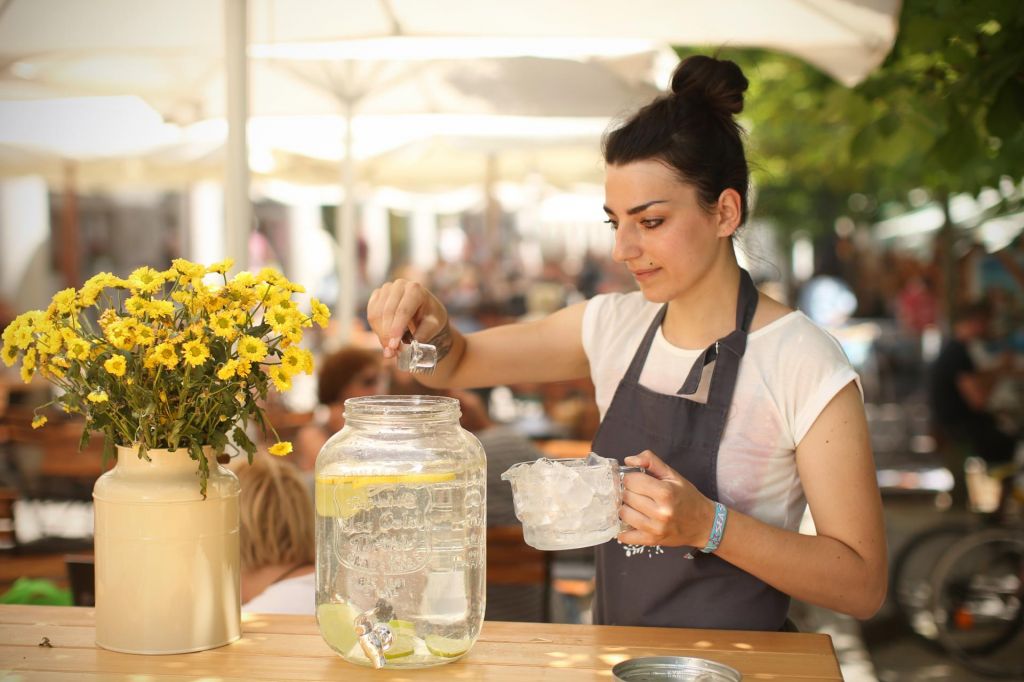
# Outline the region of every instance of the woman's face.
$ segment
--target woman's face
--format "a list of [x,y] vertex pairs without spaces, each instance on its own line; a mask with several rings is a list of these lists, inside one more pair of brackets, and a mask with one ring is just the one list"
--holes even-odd
[[695,187],[680,181],[666,165],[654,160],[645,160],[622,165],[609,165],[606,169],[606,213],[615,232],[615,243],[612,254],[615,261],[625,264],[633,275],[646,299],[653,302],[668,302],[691,288],[712,266],[723,244],[722,233],[718,215],[708,213],[700,206]]
[[384,392],[382,385],[382,374],[379,366],[374,364],[366,366],[362,369],[354,376],[344,388],[341,402],[349,398],[377,395]]

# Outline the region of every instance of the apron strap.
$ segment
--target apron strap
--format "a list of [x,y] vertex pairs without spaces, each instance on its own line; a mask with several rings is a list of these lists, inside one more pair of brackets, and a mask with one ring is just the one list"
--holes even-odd
[[707,348],[697,358],[677,394],[687,396],[695,394],[698,390],[704,369],[710,363],[717,359],[720,349],[723,348],[731,352],[738,358],[742,357],[745,351],[747,335],[758,302],[758,293],[748,272],[740,267],[740,286],[738,294],[736,321],[736,329]]
[[658,330],[667,312],[668,304],[666,303],[659,310],[652,321],[636,352],[626,373],[623,378],[632,382],[638,383],[651,346]]

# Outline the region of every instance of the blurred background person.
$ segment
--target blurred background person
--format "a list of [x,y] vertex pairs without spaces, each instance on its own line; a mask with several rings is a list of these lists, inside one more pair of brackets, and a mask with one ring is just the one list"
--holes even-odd
[[367,349],[349,346],[330,354],[322,360],[317,377],[317,395],[318,403],[312,422],[301,429],[297,435],[295,444],[296,454],[295,462],[304,471],[312,471],[318,454],[327,440],[344,426],[344,401],[350,398],[384,393],[384,376],[380,354]]
[[262,613],[314,614],[315,610],[315,568],[314,507],[308,488],[298,470],[286,461],[277,459],[263,452],[258,452],[251,465],[241,461],[234,469],[241,483],[240,512],[241,601],[243,610]]
[[[972,354],[972,346],[990,340],[991,308],[984,300],[966,304],[953,325],[951,337],[944,342],[938,355],[929,368],[929,398],[933,427],[947,459],[947,465],[954,477],[953,503],[961,507],[966,500],[966,489],[963,466],[965,457],[971,455],[982,458],[989,465],[1005,464],[1013,460],[1016,446],[1016,436],[1002,430],[989,407],[989,401],[998,382],[1012,371],[1012,356],[1006,355],[992,368],[980,368]],[[1012,485],[1012,478],[1006,478],[1006,486]]]

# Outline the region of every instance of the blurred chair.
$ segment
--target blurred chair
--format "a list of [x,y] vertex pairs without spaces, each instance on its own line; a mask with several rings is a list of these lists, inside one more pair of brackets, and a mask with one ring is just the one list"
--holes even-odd
[[69,585],[71,591],[73,606],[95,607],[95,576],[94,557],[90,555],[65,555],[65,562]]
[[521,525],[509,526],[492,526],[487,529],[487,602],[485,618],[489,620],[535,622],[550,622],[551,583],[551,552],[545,552],[529,546],[524,542]]

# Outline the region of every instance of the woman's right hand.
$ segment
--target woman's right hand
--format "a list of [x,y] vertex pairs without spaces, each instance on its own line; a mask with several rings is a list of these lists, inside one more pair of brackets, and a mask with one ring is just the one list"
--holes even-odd
[[448,323],[448,314],[443,304],[428,290],[417,282],[399,279],[384,284],[372,292],[367,305],[367,317],[372,330],[377,335],[384,350],[383,354],[385,358],[395,357],[403,335],[408,329],[418,341],[428,341],[437,335]]

